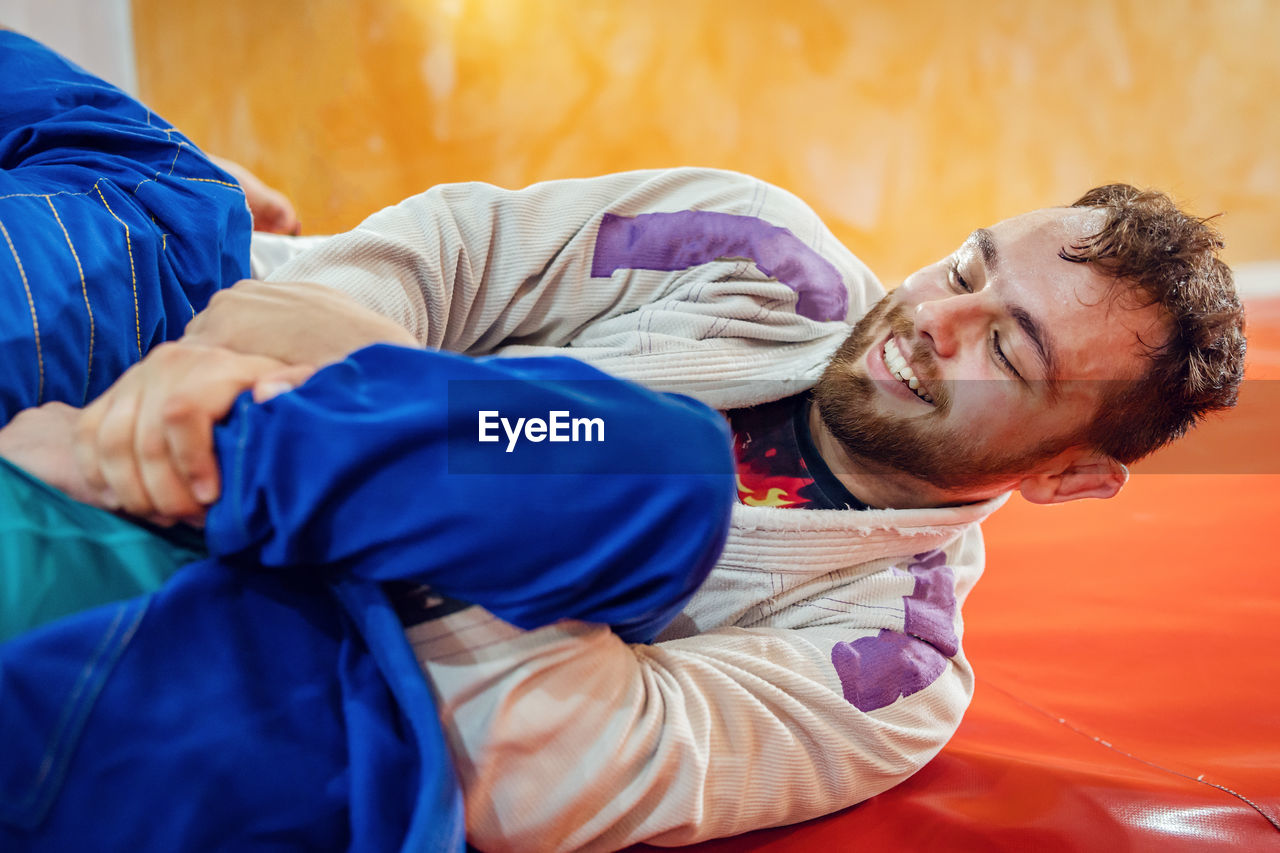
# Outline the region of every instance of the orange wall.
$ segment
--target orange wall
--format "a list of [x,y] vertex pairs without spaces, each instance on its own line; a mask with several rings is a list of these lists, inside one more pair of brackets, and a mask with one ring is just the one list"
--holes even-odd
[[1229,212],[1222,224],[1235,262],[1280,257],[1275,240],[1280,214],[1280,111],[1272,107],[1280,84],[1280,4],[1269,0],[983,0],[789,0],[378,0],[220,0],[216,3],[133,0],[140,92],[159,112],[209,149],[240,160],[294,196],[310,233],[345,229],[379,207],[438,182],[475,178],[515,187],[541,179],[679,164],[714,165],[751,172],[799,193],[888,283],[951,249],[971,228],[1032,207],[1067,202],[1089,185],[1118,179],[1167,188],[1199,213]]

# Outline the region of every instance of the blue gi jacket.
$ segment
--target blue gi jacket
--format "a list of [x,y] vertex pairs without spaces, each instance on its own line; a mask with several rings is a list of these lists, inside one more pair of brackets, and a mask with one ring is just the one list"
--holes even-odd
[[[225,491],[209,515],[206,536],[213,558],[185,567],[157,593],[56,621],[0,646],[0,849],[61,851],[456,850],[464,845],[460,795],[429,689],[379,582],[402,579],[426,583],[442,594],[476,603],[525,628],[569,618],[608,623],[626,640],[649,640],[681,607],[714,563],[724,542],[734,490],[727,429],[719,415],[692,400],[649,392],[569,359],[484,360],[378,345],[320,372],[301,388],[257,406],[244,395],[215,435]],[[515,420],[564,411],[603,423],[602,442],[480,442],[477,416],[488,409]]]

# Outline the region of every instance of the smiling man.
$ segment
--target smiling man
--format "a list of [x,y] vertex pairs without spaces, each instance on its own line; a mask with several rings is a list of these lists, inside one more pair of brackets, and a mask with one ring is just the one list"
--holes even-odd
[[[973,674],[962,651],[960,607],[984,567],[980,524],[1014,489],[1039,504],[1117,494],[1127,478],[1125,466],[1175,438],[1207,413],[1233,405],[1245,357],[1241,308],[1212,227],[1180,211],[1166,196],[1116,184],[1091,191],[1070,207],[1035,211],[973,232],[953,254],[919,271],[889,294],[798,198],[745,175],[683,168],[544,183],[514,193],[481,184],[440,186],[374,215],[353,232],[310,245],[268,276],[221,293],[187,330],[190,339],[305,363],[312,343],[343,327],[331,287],[397,321],[425,346],[477,354],[566,354],[658,389],[687,392],[724,411],[733,431],[739,498],[725,551],[705,585],[654,645],[628,645],[606,631],[570,622],[522,632],[482,609],[420,591],[402,595],[401,619],[440,708],[464,788],[469,838],[480,849],[613,849],[638,841],[679,844],[822,815],[884,791],[924,765],[952,736],[973,692]],[[185,504],[141,483],[134,512],[179,511]],[[99,428],[90,414],[81,444],[93,445]]]
[[[254,236],[254,280],[218,293],[176,342],[112,385],[126,367],[179,330],[234,269],[245,270],[248,217],[239,188],[146,109],[14,34],[0,34],[0,58],[13,68],[0,167],[14,191],[0,196],[7,274],[2,417],[40,401],[92,402],[81,414],[55,406],[28,412],[3,431],[0,449],[89,502],[160,521],[201,517],[226,485],[213,521],[255,504],[218,479],[212,426],[250,377],[221,366],[288,362],[299,376],[358,349],[361,353],[260,407],[242,397],[231,422],[274,422],[223,445],[224,463],[261,502],[295,520],[307,503],[297,488],[340,460],[354,458],[315,506],[351,510],[338,522],[323,513],[278,554],[287,571],[334,542],[353,541],[373,575],[348,588],[362,615],[381,614],[378,648],[406,662],[402,689],[433,699],[464,795],[468,839],[481,850],[613,849],[644,840],[670,846],[818,816],[882,793],[926,764],[954,734],[974,689],[959,609],[984,568],[980,524],[1014,490],[1039,503],[1115,495],[1130,464],[1234,401],[1245,357],[1241,309],[1214,230],[1161,195],[1116,185],[973,232],[954,253],[916,273],[890,294],[794,195],[741,174],[705,169],[657,170],[541,184],[514,192],[480,184],[436,186],[331,239]],[[415,752],[377,734],[434,729],[437,722],[341,708],[325,726],[313,702],[278,697],[305,670],[329,694],[378,681],[334,682],[326,658],[344,629],[328,615],[266,589],[261,612],[214,607],[247,595],[218,565],[204,564],[161,589],[178,643],[155,642],[120,659],[137,680],[111,686],[135,735],[91,739],[76,758],[71,738],[16,738],[0,804],[0,823],[24,834],[59,807],[73,836],[97,808],[164,849],[201,847],[192,827],[205,827],[210,847],[226,847],[226,826],[280,843],[276,818],[295,821],[311,849],[404,837],[395,803],[414,791]],[[688,392],[723,412],[731,427],[738,497],[722,555],[704,584],[653,644],[589,611],[557,609],[523,622],[500,602],[528,608],[530,584],[583,593],[591,541],[611,564],[600,591],[634,608],[654,588],[631,550],[677,553],[723,531],[712,500],[689,493],[692,509],[643,477],[728,452],[721,443],[702,453],[691,428],[638,409],[639,426],[611,419],[596,443],[537,442],[560,411],[577,413],[581,393],[512,412],[511,382],[468,382],[462,412],[450,386],[423,393],[434,363],[472,375],[520,369],[407,350],[415,346],[479,355],[566,355],[658,390]],[[456,417],[466,459],[507,461],[533,448],[557,451],[554,479],[497,470],[455,471],[425,446],[436,467],[410,474],[370,436],[391,430],[412,447],[449,431],[393,428],[407,408],[431,423]],[[153,743],[190,744],[184,700],[216,714],[187,688],[202,680],[223,700],[265,704],[251,716],[271,731],[261,743],[228,715],[222,775]],[[113,750],[151,768],[159,789],[184,800],[156,835],[157,802],[123,781]],[[23,687],[0,692],[6,700],[56,701],[49,665],[30,658]],[[626,434],[636,438],[622,469],[566,477]],[[484,412],[527,424],[520,445],[482,441]],[[49,517],[50,490],[24,480],[9,509]],[[20,650],[104,618],[102,609],[6,647]],[[387,549],[405,552],[405,574],[434,588],[387,584]],[[237,801],[270,818],[261,828],[218,817]],[[75,560],[70,583],[88,588],[107,561]],[[83,669],[60,670],[72,698],[92,697]],[[282,752],[302,758],[284,787],[270,771]],[[200,804],[170,788],[177,777],[209,788]],[[315,761],[324,753],[360,772],[330,777]],[[90,113],[64,108],[73,81],[93,103]],[[352,674],[373,664],[356,649],[340,656]],[[291,529],[267,516],[254,529],[276,539]],[[673,560],[676,579],[699,576],[689,556]],[[74,774],[96,755],[114,775]],[[57,722],[57,714],[19,713],[21,725]],[[453,523],[465,505],[476,507],[474,526]],[[340,736],[352,719],[372,740]],[[395,614],[365,604],[391,593]],[[83,606],[112,594],[78,588]],[[199,365],[201,382],[171,365]],[[276,449],[293,467],[262,461]],[[433,560],[449,579],[421,573]]]
[[[212,345],[312,366],[387,336],[363,332],[347,296],[393,320],[422,346],[477,355],[568,355],[656,389],[691,394],[725,413],[733,435],[738,495],[724,552],[698,593],[653,644],[628,643],[607,627],[569,620],[525,631],[482,607],[426,588],[394,590],[400,624],[435,698],[464,794],[468,839],[481,850],[616,849],[641,840],[671,846],[816,817],[892,788],[930,760],[954,733],[974,691],[959,609],[984,568],[980,524],[1014,489],[1040,503],[1114,495],[1126,482],[1125,466],[1178,436],[1205,414],[1232,405],[1243,368],[1242,312],[1215,231],[1162,196],[1119,185],[1092,190],[1071,207],[1039,210],[972,233],[955,253],[919,271],[890,294],[795,196],[745,175],[680,168],[547,183],[512,192],[481,184],[441,186],[380,212],[352,231],[317,243],[258,236],[258,258],[286,258],[263,282],[249,281],[216,295],[176,346]],[[201,390],[174,383],[177,405],[117,406],[110,393],[80,415],[76,449],[90,491],[112,507],[154,518],[198,515],[217,490],[216,466],[152,450],[210,446]],[[505,507],[542,500],[538,483],[518,476],[492,496]],[[497,384],[491,398],[472,389],[468,425],[505,404]],[[424,500],[450,502],[446,480],[417,483]],[[653,442],[679,448],[682,436],[658,433]],[[583,477],[581,500],[592,501],[592,479]]]

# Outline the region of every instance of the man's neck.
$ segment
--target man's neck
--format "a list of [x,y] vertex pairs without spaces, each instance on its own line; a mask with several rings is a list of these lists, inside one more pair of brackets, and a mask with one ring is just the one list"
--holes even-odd
[[875,464],[874,460],[856,458],[847,452],[826,426],[815,403],[809,407],[809,429],[814,446],[834,476],[854,495],[869,507],[883,509],[908,509],[958,505],[988,499],[1008,490],[1003,488],[995,488],[962,495],[948,493],[919,478]]

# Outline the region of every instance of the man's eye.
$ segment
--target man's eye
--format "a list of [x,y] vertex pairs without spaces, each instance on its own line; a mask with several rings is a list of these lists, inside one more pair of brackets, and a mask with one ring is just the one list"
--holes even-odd
[[948,278],[950,285],[961,292],[968,293],[972,293],[972,289],[960,272],[957,264],[953,261],[949,267]]
[[993,330],[992,337],[992,347],[993,353],[1002,368],[1013,375],[1015,378],[1022,379],[1021,375],[1006,356],[1000,344],[999,333]]

